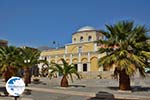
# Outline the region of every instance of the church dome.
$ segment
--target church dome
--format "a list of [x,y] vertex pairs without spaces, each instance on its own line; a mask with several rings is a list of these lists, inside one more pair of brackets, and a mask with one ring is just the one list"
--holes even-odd
[[96,29],[90,26],[85,26],[77,30],[77,32],[87,31],[96,30]]

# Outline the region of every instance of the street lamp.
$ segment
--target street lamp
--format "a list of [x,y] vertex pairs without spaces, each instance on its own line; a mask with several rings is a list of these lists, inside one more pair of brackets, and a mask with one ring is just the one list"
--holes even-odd
[[60,45],[59,42],[53,41],[53,45],[57,47],[54,48],[58,49]]
[[24,63],[30,63],[30,62],[29,58],[28,60],[24,60]]

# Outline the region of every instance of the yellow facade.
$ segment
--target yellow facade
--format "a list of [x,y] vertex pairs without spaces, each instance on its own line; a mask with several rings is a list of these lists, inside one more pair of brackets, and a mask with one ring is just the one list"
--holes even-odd
[[64,54],[65,50],[64,52],[65,49],[58,49],[56,50],[55,49],[51,50],[43,51],[41,55],[43,56],[54,55],[59,55]]
[[41,59],[45,59],[51,62],[61,63],[61,60],[59,59],[64,58],[69,64],[74,63],[76,65],[78,72],[84,73],[89,72],[97,72],[101,69],[98,66],[98,60],[100,56],[97,52],[98,48],[98,46],[96,42],[93,42],[99,40],[99,39],[103,39],[103,35],[100,32],[89,26],[85,26],[77,31],[78,32],[73,33],[72,38],[72,43],[66,44],[64,48],[52,49],[46,51],[42,51],[41,55]]

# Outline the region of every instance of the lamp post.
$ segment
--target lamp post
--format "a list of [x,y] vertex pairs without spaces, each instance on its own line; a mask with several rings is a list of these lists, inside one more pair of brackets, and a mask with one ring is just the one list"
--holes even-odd
[[24,63],[30,63],[30,62],[29,58],[28,60],[24,60]]
[[52,42],[54,43],[52,43],[56,49],[58,49],[60,45],[59,42],[55,41]]
[[28,59],[29,60],[24,60],[24,62],[26,66],[25,65],[24,76],[25,86],[28,86],[28,83],[31,83],[30,77],[31,79],[30,75],[31,77],[29,67],[30,60]]

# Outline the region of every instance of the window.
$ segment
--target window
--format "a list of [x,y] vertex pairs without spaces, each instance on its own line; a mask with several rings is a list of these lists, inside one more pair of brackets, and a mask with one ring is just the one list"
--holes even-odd
[[90,35],[88,38],[88,41],[91,41],[92,39],[92,37]]
[[80,42],[84,41],[83,40],[83,36],[80,37]]
[[47,57],[44,57],[45,62],[47,59]]
[[78,71],[78,65],[76,64],[74,65],[76,70]]
[[79,46],[78,51],[80,54],[82,51],[82,46]]
[[83,71],[86,72],[87,72],[87,64],[83,64]]
[[76,38],[74,38],[74,42],[76,42]]

